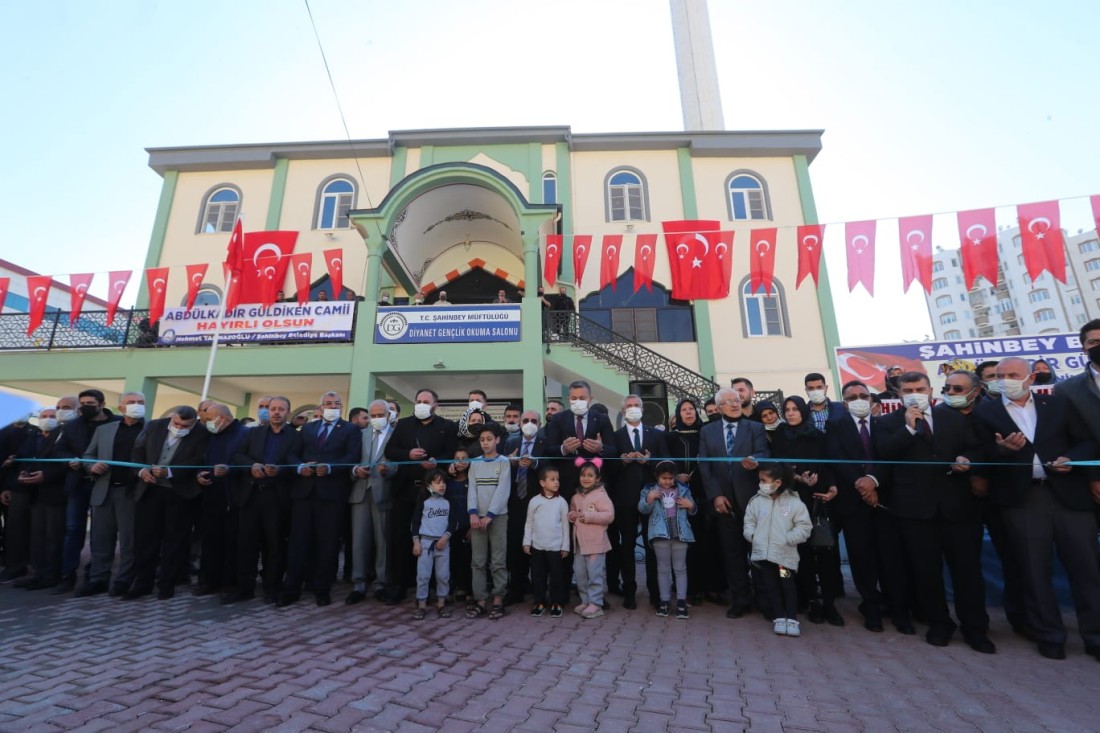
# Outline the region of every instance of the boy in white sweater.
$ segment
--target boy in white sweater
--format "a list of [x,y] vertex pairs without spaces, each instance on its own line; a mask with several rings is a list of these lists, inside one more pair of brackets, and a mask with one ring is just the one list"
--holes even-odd
[[564,560],[569,554],[570,543],[569,508],[567,503],[559,494],[559,471],[552,467],[543,467],[539,474],[540,495],[531,499],[528,507],[522,545],[525,553],[531,556],[532,589],[535,603],[530,612],[531,616],[542,617],[546,611],[547,599],[550,604],[550,618],[562,618],[562,606],[567,600],[564,578]]

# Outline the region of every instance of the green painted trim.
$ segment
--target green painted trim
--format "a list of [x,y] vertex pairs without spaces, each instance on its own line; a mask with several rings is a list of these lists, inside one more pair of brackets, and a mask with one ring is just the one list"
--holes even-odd
[[[165,172],[152,232],[145,262],[145,269],[159,266],[166,237],[167,227],[178,182],[179,173],[175,170],[170,170]],[[146,279],[143,271],[140,275],[138,295],[134,306],[138,309],[144,309],[148,307],[148,295]]]
[[274,165],[271,191],[265,225],[266,230],[279,230],[289,165],[289,160],[285,158],[277,158]]
[[[705,300],[696,300],[692,305],[695,321],[696,339],[700,373],[714,379],[716,372],[712,331],[709,306],[709,302]],[[677,148],[677,159],[684,220],[698,219],[698,209],[691,152],[688,148]]]
[[[821,257],[819,274],[821,286],[816,289],[827,359],[838,392],[841,383],[835,355],[835,348],[841,345],[836,314],[832,298],[825,258]],[[819,224],[808,168],[809,163],[805,155],[793,155],[796,180],[798,187],[803,219],[806,224]]]
[[[605,363],[587,355],[568,344],[556,343],[550,345],[549,353],[544,353],[547,360],[591,383],[595,392],[609,392],[618,397],[625,397],[629,390],[629,376],[616,371]],[[568,381],[563,384],[563,395],[558,395],[564,399],[567,395]],[[542,399],[544,404],[547,396],[543,395]]]
[[254,396],[252,392],[245,393],[243,403],[236,407],[235,416],[238,419],[249,417]]
[[420,160],[419,167],[424,168],[434,164],[435,147],[431,145],[425,145],[420,148]]
[[[564,142],[555,143],[557,186],[557,204],[561,207],[562,217],[559,228],[568,242],[574,233],[574,227],[572,205],[571,155],[568,144]],[[562,279],[572,283],[575,279],[572,257],[563,257]],[[575,293],[574,301],[579,301],[581,293]],[[539,187],[541,192],[541,174],[540,176]]]
[[407,159],[407,148],[403,146],[395,146],[391,157],[390,186],[391,189],[397,185],[406,175]]
[[542,188],[542,143],[533,142],[528,144],[528,157],[527,174],[529,185],[528,200],[533,203],[545,203]]

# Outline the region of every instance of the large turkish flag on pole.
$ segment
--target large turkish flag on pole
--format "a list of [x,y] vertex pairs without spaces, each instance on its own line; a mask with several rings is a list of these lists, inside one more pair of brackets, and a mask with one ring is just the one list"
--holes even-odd
[[622,244],[622,235],[610,234],[602,237],[600,288],[611,285],[613,292],[616,288],[616,283],[618,272],[620,251]]
[[648,292],[652,292],[652,285],[657,234],[639,234],[636,238],[636,244],[634,266],[634,292],[638,292],[643,285]]
[[203,263],[201,264],[194,264],[186,266],[188,292],[187,299],[187,309],[192,309],[205,277],[209,264]]
[[[281,288],[286,276],[290,256],[294,251],[298,235],[298,231],[262,231],[244,233],[244,261],[241,279],[239,303],[269,303],[274,302],[274,292]],[[334,299],[340,299],[342,284],[340,289],[334,290]],[[270,289],[270,299],[266,296]]]
[[546,246],[544,258],[544,278],[548,286],[552,288],[554,286],[562,253],[563,236],[560,234],[550,234],[546,236]]
[[[707,278],[701,278],[699,283],[694,283],[697,274],[695,270],[701,270],[703,259],[710,256],[710,242],[703,232],[716,232],[720,226],[720,222],[716,220],[671,220],[661,222],[669,258],[672,284],[672,298],[685,300],[694,299],[698,287],[700,292],[707,290]],[[700,263],[698,267],[693,266],[697,259]]]
[[777,228],[752,229],[750,236],[750,283],[752,292],[757,293],[762,285],[769,296],[772,292],[773,288],[775,253],[777,237]]
[[110,281],[108,290],[107,311],[107,325],[112,326],[114,321],[121,298],[125,290],[132,275],[132,271],[111,271],[109,274]]
[[932,250],[931,234],[932,230],[932,215],[920,215],[922,216],[904,217],[899,219],[899,235],[903,280],[903,291],[908,291],[913,281],[918,281],[924,288],[927,294],[931,292]]
[[38,275],[26,277],[29,305],[29,319],[27,332],[28,336],[40,326],[43,320],[50,289],[52,285],[52,277]]
[[146,269],[146,275],[149,292],[149,313],[148,317],[150,326],[156,323],[163,315],[165,304],[167,280],[169,276],[169,267],[164,267]]
[[1058,201],[1048,201],[1036,203],[1018,205],[1017,210],[1024,258],[1029,276],[1033,282],[1045,270],[1049,271],[1059,282],[1066,283],[1066,259],[1064,239],[1060,224],[1060,213]]
[[71,298],[70,303],[70,316],[69,323],[71,327],[79,318],[81,313],[88,289],[94,277],[94,273],[86,274],[72,274],[69,276],[70,280]]
[[591,251],[592,239],[592,235],[574,235],[573,240],[573,264],[575,285],[579,287],[582,280],[584,271]]
[[798,226],[797,231],[798,255],[798,272],[796,280],[796,289],[800,286],[802,281],[808,276],[812,277],[815,287],[819,284],[819,274],[823,240],[824,225],[818,224]]
[[849,222],[845,224],[845,238],[847,253],[849,291],[853,291],[856,284],[863,284],[868,293],[873,296],[874,292],[874,277],[876,220]]
[[978,277],[983,277],[992,285],[996,285],[998,278],[998,257],[994,208],[956,212],[960,239],[960,253],[967,289],[971,288]]

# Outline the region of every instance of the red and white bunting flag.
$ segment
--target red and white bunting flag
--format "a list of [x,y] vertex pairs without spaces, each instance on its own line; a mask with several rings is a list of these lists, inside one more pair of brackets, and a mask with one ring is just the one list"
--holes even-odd
[[69,323],[71,327],[80,317],[87,292],[94,277],[94,273],[89,273],[85,274],[73,274],[69,275],[71,296],[70,303],[70,316]]
[[592,235],[574,235],[573,240],[573,264],[575,283],[578,287],[581,282],[591,250],[592,241],[593,239]]
[[108,290],[107,311],[107,325],[112,326],[122,296],[132,275],[132,271],[111,271],[109,274],[110,281]]
[[773,284],[777,236],[777,228],[752,229],[750,236],[750,247],[749,256],[751,289],[753,293],[758,293],[763,285],[765,294],[771,295],[773,288]]
[[1092,195],[1090,199],[1091,208],[1094,220],[1095,226],[1100,231],[1100,195]]
[[343,291],[343,264],[342,249],[332,249],[323,251],[333,291],[333,300],[341,300]]
[[967,289],[971,288],[978,277],[983,277],[992,285],[996,285],[998,278],[998,260],[995,217],[994,208],[956,212],[960,239],[960,253]]
[[27,276],[26,280],[29,303],[29,318],[27,336],[31,335],[41,324],[43,320],[52,282],[52,276]]
[[899,218],[899,236],[903,281],[903,291],[907,292],[914,281],[920,282],[927,294],[931,292],[932,252],[932,215],[922,215]]
[[601,254],[600,289],[610,285],[613,291],[616,289],[616,282],[618,274],[620,250],[622,245],[622,235],[615,234],[603,235]]
[[544,261],[544,278],[548,285],[551,289],[555,284],[562,252],[563,236],[560,234],[550,234],[546,236],[546,245]]
[[1049,271],[1059,282],[1066,283],[1066,258],[1064,237],[1061,229],[1059,204],[1057,200],[1019,205],[1017,209],[1024,259],[1030,277],[1033,281],[1045,270]]
[[702,243],[706,243],[706,238],[702,233],[678,232],[665,233],[665,239],[670,265],[671,285],[671,298],[687,301],[697,294],[693,286],[694,277],[693,264],[697,259],[696,252],[702,253]]
[[152,326],[160,319],[164,312],[166,295],[167,281],[170,272],[168,267],[146,269],[146,275],[149,293],[149,322]]
[[870,295],[874,295],[874,277],[876,220],[868,220],[867,221],[849,222],[845,224],[845,238],[847,255],[849,291],[853,291],[856,284],[862,284]]
[[10,277],[0,278],[0,314],[2,314],[7,295],[10,288]]
[[306,304],[309,300],[310,295],[311,277],[312,254],[307,252],[291,255],[290,260],[290,266],[294,274],[297,299],[300,305]]
[[733,257],[733,247],[735,231],[718,231],[714,240],[712,249],[717,265],[714,274],[719,278],[716,291],[722,294],[716,297],[723,298],[729,295],[731,284]]
[[797,231],[798,255],[798,272],[796,280],[796,290],[807,276],[811,276],[816,288],[819,283],[819,274],[825,225],[817,224],[798,226]]
[[652,292],[652,284],[656,250],[657,234],[639,234],[636,238],[634,269],[634,292],[638,292],[643,285],[648,292]]
[[208,268],[208,264],[205,263],[201,264],[186,265],[188,291],[187,300],[187,309],[192,309],[198,294],[204,281],[204,278]]
[[696,258],[700,260],[700,267],[696,268],[693,260],[693,275],[691,299],[723,299],[729,295],[732,266],[732,248],[734,231],[708,231],[700,234],[706,242],[701,242],[697,234],[695,252]]

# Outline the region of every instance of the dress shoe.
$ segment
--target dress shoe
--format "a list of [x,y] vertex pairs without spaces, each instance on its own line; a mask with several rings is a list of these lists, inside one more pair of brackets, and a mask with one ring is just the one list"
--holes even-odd
[[925,636],[927,643],[933,646],[942,647],[948,646],[950,642],[950,635],[939,631],[929,630]]
[[111,585],[108,594],[111,597],[116,597],[116,598],[124,596],[127,592],[128,588],[125,584],[116,583]]
[[107,583],[99,581],[85,583],[75,591],[75,597],[87,597],[107,592],[108,588]]
[[75,575],[71,575],[64,578],[55,586],[51,592],[54,595],[62,595],[73,591],[76,586],[76,579]]
[[221,595],[220,602],[223,605],[228,605],[239,602],[250,600],[255,596],[251,593],[248,593],[240,591],[230,591]]
[[705,600],[716,605],[727,606],[729,605],[729,600],[723,593],[705,593],[704,596]]
[[200,597],[210,595],[216,593],[216,589],[206,584],[200,583],[192,588],[191,594],[196,597]]
[[366,600],[366,595],[363,591],[353,590],[345,599],[345,605],[354,605]]
[[742,618],[745,614],[747,609],[742,606],[734,605],[729,608],[726,613],[726,617],[730,619],[737,619]]
[[821,624],[825,622],[825,613],[820,603],[813,602],[815,603],[810,604],[807,615],[810,622],[816,624]]
[[1036,642],[1037,638],[1035,631],[1030,625],[1025,622],[1011,623],[1012,629],[1015,634],[1029,641]]
[[295,604],[299,599],[299,595],[284,593],[279,595],[279,596],[275,603],[275,608],[282,608]]
[[17,580],[26,574],[26,567],[16,568],[5,569],[0,575],[0,584],[7,584]]
[[1100,661],[1100,646],[1085,646],[1085,652],[1099,661]]
[[135,600],[151,594],[152,590],[148,589],[131,588],[122,595],[122,600]]
[[325,607],[331,605],[332,602],[331,597],[328,593],[317,593],[315,597],[315,602],[318,607]]
[[975,634],[965,637],[966,643],[975,651],[984,654],[996,654],[996,647],[992,641],[984,634]]
[[158,590],[157,595],[157,600],[167,600],[173,598],[175,594],[175,590],[174,587],[163,587]]
[[865,613],[864,622],[864,628],[871,632],[880,633],[884,631],[884,629],[881,616],[873,612]]
[[911,620],[906,617],[893,617],[892,622],[898,632],[904,635],[915,635],[916,630]]
[[826,622],[830,625],[837,627],[842,627],[845,625],[845,621],[843,617],[834,606],[829,606],[824,609],[824,614]]
[[1065,645],[1053,642],[1045,642],[1041,641],[1037,643],[1037,648],[1040,655],[1045,658],[1055,660],[1063,660],[1066,658]]
[[631,610],[636,610],[637,604],[635,595],[633,593],[629,594],[625,594],[623,604],[624,609]]

